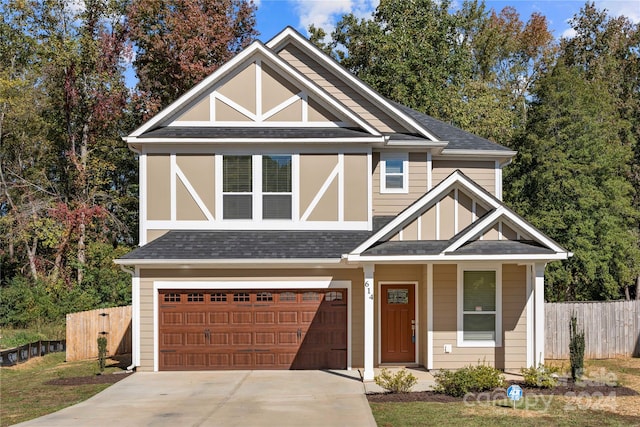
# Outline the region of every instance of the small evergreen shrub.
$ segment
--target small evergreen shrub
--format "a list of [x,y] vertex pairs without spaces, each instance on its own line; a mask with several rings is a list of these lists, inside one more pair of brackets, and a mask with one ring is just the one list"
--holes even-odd
[[434,375],[436,383],[434,391],[456,397],[461,397],[470,392],[476,393],[504,386],[504,376],[500,370],[484,364],[480,364],[476,366],[468,366],[455,371],[440,371]]
[[106,366],[107,346],[107,337],[102,336],[97,339],[98,349],[98,355],[99,373],[103,373]]
[[578,332],[576,315],[573,313],[570,322],[570,338],[569,349],[570,353],[571,375],[573,380],[575,381],[581,377],[584,369],[584,359],[585,343],[584,330]]
[[545,366],[541,363],[538,367],[522,368],[521,372],[523,375],[525,385],[529,387],[548,388],[554,387],[559,383],[556,375],[559,369]]
[[417,383],[416,377],[405,369],[398,371],[394,374],[386,368],[383,368],[380,373],[374,377],[374,380],[377,385],[392,393],[405,393],[410,391],[413,386]]

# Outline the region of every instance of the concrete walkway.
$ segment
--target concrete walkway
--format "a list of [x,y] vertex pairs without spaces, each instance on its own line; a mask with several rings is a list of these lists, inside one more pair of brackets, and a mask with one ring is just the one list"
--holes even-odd
[[376,425],[364,393],[364,387],[358,372],[354,371],[265,371],[137,373],[117,383],[86,401],[60,411],[19,425],[55,427],[68,426],[172,426],[372,426]]

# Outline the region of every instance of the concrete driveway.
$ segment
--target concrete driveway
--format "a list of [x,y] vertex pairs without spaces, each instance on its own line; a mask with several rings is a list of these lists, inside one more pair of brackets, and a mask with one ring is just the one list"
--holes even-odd
[[86,401],[52,414],[18,425],[55,427],[62,426],[172,426],[376,426],[364,393],[364,388],[357,371],[234,371],[230,372],[175,372],[137,373],[126,378]]

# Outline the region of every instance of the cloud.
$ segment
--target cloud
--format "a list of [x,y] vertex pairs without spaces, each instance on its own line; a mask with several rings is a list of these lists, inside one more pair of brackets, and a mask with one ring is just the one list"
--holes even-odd
[[299,17],[299,28],[305,31],[312,24],[317,27],[323,28],[328,34],[334,29],[337,22],[344,14],[352,13],[359,18],[370,17],[379,3],[379,0],[289,0],[294,6]]
[[608,15],[615,16],[621,16],[623,15],[630,19],[634,23],[640,23],[640,3],[636,0],[606,0],[602,1],[597,1],[596,6],[600,9],[607,9]]
[[564,30],[562,34],[561,33],[561,38],[568,39],[570,39],[576,36],[577,32],[573,28],[569,28],[565,30]]

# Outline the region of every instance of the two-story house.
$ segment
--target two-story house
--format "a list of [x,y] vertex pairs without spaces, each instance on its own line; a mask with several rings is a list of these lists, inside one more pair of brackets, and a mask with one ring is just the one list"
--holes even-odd
[[499,368],[518,370],[544,360],[544,269],[548,261],[568,258],[569,253],[502,203],[502,170],[517,153],[382,97],[289,27],[267,43],[254,42],[194,88],[125,138],[140,161],[140,247],[116,261],[132,273],[134,364],[139,370],[274,369],[363,369],[364,379],[371,379],[376,365],[420,365],[430,369],[450,369],[484,361]]

